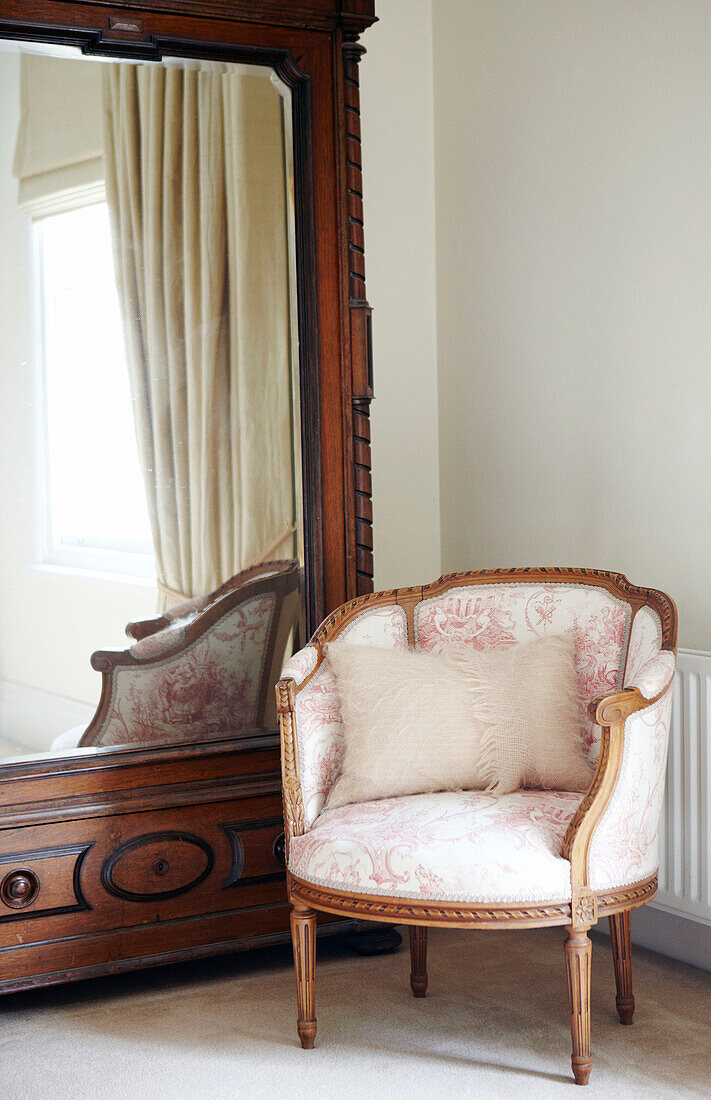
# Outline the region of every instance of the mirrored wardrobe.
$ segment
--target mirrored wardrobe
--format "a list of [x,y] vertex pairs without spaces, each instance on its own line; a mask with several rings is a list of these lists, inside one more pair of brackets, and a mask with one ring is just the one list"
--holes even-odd
[[[5,520],[0,537],[0,605],[7,628],[0,633],[0,688],[4,704],[2,746],[4,754],[89,745],[175,743],[275,726],[274,682],[299,625],[303,545],[291,90],[265,66],[164,57],[161,64],[77,57],[77,49],[0,41],[0,79],[4,118],[0,208],[6,289],[0,297],[4,450],[0,482]],[[98,698],[97,667],[108,673],[106,714],[92,724]],[[126,643],[126,624],[158,619],[151,633]],[[205,621],[204,608],[217,601],[224,610],[217,626]]]
[[288,3],[149,3],[143,10],[45,0],[31,7],[12,0],[2,7],[0,29],[0,414],[3,442],[0,473],[0,991],[280,939],[289,927],[284,882],[275,684],[285,659],[333,606],[372,587],[369,431],[370,311],[365,294],[358,85],[359,35],[375,18],[366,0],[314,0],[296,10]]

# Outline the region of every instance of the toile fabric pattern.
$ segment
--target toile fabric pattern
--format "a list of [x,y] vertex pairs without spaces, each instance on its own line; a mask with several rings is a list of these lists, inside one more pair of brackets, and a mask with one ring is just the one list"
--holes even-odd
[[[444,887],[463,900],[467,882],[479,899],[542,898],[541,882],[550,901],[565,895],[547,892],[556,884],[570,898],[569,865],[559,857],[563,836],[582,796],[572,792],[527,790],[503,795],[486,792],[424,794],[323,809],[326,798],[342,771],[343,725],[334,674],[313,645],[293,656],[282,674],[294,677],[298,687],[295,701],[296,737],[307,832],[291,841],[290,870],[315,884],[391,896],[445,898]],[[416,605],[414,613],[415,647],[431,653],[462,644],[480,651],[508,648],[527,639],[567,633],[576,639],[576,664],[581,704],[623,687],[636,687],[646,699],[662,698],[626,720],[623,760],[617,788],[593,836],[589,856],[590,885],[593,890],[616,889],[652,876],[658,867],[659,832],[675,667],[674,653],[662,649],[662,625],[656,610],[640,607],[633,618],[630,606],[599,586],[559,582],[536,584],[518,582],[458,587]],[[399,606],[366,608],[338,637],[381,647],[407,646],[406,617]],[[441,851],[431,865],[421,853],[426,845],[445,845],[444,836],[460,841],[460,827],[476,848],[479,828],[488,840],[480,858],[494,865],[485,885],[474,860],[444,876],[437,868],[447,853]],[[599,752],[600,730],[588,721],[584,734],[589,760],[594,764]],[[542,861],[530,875],[513,855],[522,850]],[[539,848],[543,835],[552,845],[544,859]],[[503,821],[510,830],[514,853],[503,833]],[[519,888],[509,885],[520,873]]]
[[[631,610],[629,604],[600,587],[565,583],[533,584],[519,583],[454,588],[441,595],[423,601],[415,608],[415,634],[417,647],[430,651],[437,651],[452,645],[466,645],[483,651],[508,647],[540,637],[570,633],[576,638],[576,659],[580,698],[583,705],[596,697],[621,687],[625,652],[630,628]],[[599,753],[599,730],[586,719],[585,739],[591,764],[596,761]]]
[[[459,587],[416,605],[414,619],[416,648],[436,652],[452,646],[468,646],[481,652],[509,646],[539,637],[570,633],[576,638],[576,658],[581,704],[622,686],[625,648],[629,634],[631,613],[629,604],[594,586],[558,583],[540,585],[517,583]],[[302,666],[288,663],[282,675],[294,677],[298,685],[309,679],[297,696],[295,707],[302,795],[307,825],[313,824],[342,769],[343,726],[333,673],[324,660],[309,680],[310,672],[299,675]],[[388,647],[407,647],[407,621],[402,607],[385,605],[363,611],[338,637],[339,641]],[[599,751],[600,730],[583,714],[583,737],[591,765],[596,762]],[[639,652],[652,656],[655,647],[643,636]],[[307,660],[317,663],[316,649],[305,647],[314,655]],[[662,634],[659,626],[657,652]]]
[[565,901],[571,898],[570,863],[559,855],[565,831],[583,796],[575,792],[520,791],[505,795],[476,791],[413,795],[346,806],[324,811],[306,835],[290,839],[289,869],[296,877],[320,886],[359,893],[429,900],[472,902]]
[[626,721],[622,764],[618,782],[610,802],[592,838],[589,855],[590,886],[595,890],[613,888],[641,880],[655,873],[659,864],[660,826],[672,705],[672,691],[668,689],[658,702],[634,714]]
[[110,745],[208,739],[214,736],[254,728],[257,721],[267,640],[276,606],[275,594],[266,593],[240,603],[220,619],[187,649],[171,657],[170,652],[180,641],[184,632],[179,621],[131,647],[147,663],[139,667],[117,666],[113,671],[111,700],[106,720],[87,742],[83,737],[79,745]]
[[[343,724],[335,677],[328,662],[324,660],[313,674],[319,655],[314,647],[309,646],[292,657],[283,670],[282,676],[293,676],[298,685],[311,677],[296,697],[295,708],[302,796],[307,824],[311,825],[321,811],[326,798],[341,770],[343,747]],[[338,638],[351,644],[373,645],[384,648],[405,648],[407,644],[407,625],[405,613],[401,607],[385,606],[369,610],[348,625]]]

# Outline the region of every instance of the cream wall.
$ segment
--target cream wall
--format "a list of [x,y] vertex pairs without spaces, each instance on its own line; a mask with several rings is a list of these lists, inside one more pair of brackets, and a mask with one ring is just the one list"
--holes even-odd
[[[88,664],[92,650],[104,647],[124,647],[123,626],[130,620],[155,614],[155,593],[151,588],[37,568],[35,549],[36,486],[35,436],[38,411],[30,293],[32,274],[29,218],[17,207],[17,181],[11,172],[19,114],[19,55],[0,50],[0,239],[3,248],[0,269],[0,458],[0,610],[0,739],[41,742],[41,731],[17,730],[10,716],[16,700],[23,698],[16,685],[37,689],[88,703],[98,703],[101,677]],[[100,461],[100,456],[87,456],[88,460]]]
[[434,71],[442,567],[448,569],[520,564],[574,564],[619,569],[638,582],[663,587],[679,602],[681,645],[711,650],[711,599],[707,584],[711,523],[711,172],[711,5],[705,0],[534,0],[434,0]]
[[435,296],[434,147],[432,75],[432,0],[380,0],[377,8],[380,19],[362,38],[368,52],[361,64],[362,129],[364,148],[364,193],[368,298],[373,306],[374,376],[376,398],[372,406],[372,443],[374,474],[375,587],[416,584],[435,579],[440,573],[440,543]]

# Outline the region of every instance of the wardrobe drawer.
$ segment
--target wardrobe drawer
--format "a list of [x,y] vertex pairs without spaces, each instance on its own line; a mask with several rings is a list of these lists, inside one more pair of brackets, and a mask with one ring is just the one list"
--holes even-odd
[[153,810],[58,822],[52,825],[0,832],[0,947],[15,942],[21,921],[23,942],[36,941],[50,935],[118,929],[286,902],[281,796],[277,794],[252,798],[231,799],[174,810]]
[[88,907],[81,890],[81,868],[90,844],[79,843],[41,847],[14,851],[0,855],[0,922],[13,922],[52,914],[59,915],[79,911]]

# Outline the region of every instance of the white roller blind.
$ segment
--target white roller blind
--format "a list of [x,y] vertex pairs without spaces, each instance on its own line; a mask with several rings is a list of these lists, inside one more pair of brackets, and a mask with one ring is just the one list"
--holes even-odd
[[21,56],[20,77],[20,94],[21,112],[15,153],[14,172],[19,181],[18,202],[21,207],[39,212],[49,212],[61,208],[63,199],[80,191],[101,193],[104,178],[101,118],[101,65],[87,60],[72,60],[26,53]]

